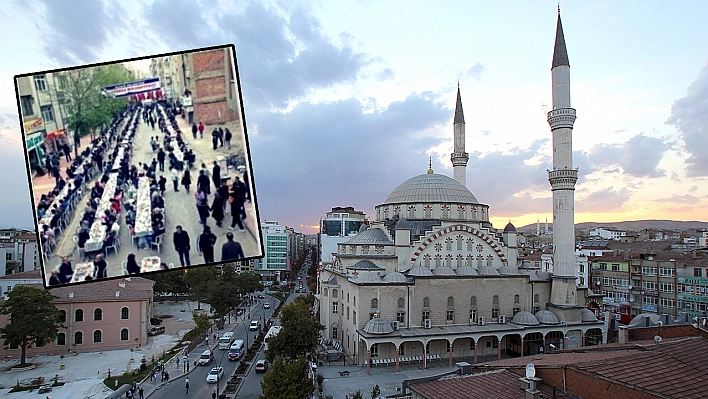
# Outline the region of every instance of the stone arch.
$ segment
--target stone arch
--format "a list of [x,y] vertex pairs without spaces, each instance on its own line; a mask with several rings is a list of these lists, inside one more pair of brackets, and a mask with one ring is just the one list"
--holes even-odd
[[503,263],[507,261],[502,249],[495,241],[495,240],[485,233],[471,227],[463,225],[453,225],[437,231],[429,235],[418,247],[411,258],[411,262],[415,263],[417,259],[428,246],[440,237],[453,232],[466,232],[474,235],[478,237],[488,244],[500,259]]

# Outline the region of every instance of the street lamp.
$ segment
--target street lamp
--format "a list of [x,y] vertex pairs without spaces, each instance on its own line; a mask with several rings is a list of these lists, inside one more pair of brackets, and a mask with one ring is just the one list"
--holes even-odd
[[[219,389],[220,379],[220,375],[217,370],[217,384],[216,388],[217,398],[219,395]],[[218,363],[217,368],[221,368],[221,364],[225,355],[230,351],[225,351],[222,355]]]

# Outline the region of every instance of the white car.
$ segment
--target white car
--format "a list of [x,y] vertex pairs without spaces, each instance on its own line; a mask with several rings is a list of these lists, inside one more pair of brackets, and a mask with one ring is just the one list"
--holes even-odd
[[259,329],[259,322],[254,320],[255,321],[251,321],[249,328],[250,331],[255,331]]
[[207,383],[217,383],[222,377],[223,379],[224,371],[223,367],[214,367],[209,373],[206,380]]
[[266,303],[268,302],[264,303],[264,305],[263,305],[265,309],[270,309],[271,305],[270,307],[270,303]]

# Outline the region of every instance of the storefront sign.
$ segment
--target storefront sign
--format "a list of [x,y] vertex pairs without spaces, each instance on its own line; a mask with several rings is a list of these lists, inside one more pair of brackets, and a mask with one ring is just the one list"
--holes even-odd
[[160,81],[160,77],[126,83],[120,85],[108,86],[101,89],[102,93],[107,96],[119,98],[134,95],[141,93],[150,92],[158,90],[161,88]]
[[43,134],[35,134],[27,138],[27,148],[28,150],[32,150],[40,145],[44,141],[42,135]]
[[704,303],[708,303],[708,297],[704,296],[698,296],[682,294],[678,294],[677,297],[678,300],[685,300],[699,302]]
[[43,119],[41,118],[37,118],[39,119],[35,119],[24,122],[25,133],[27,134],[40,127],[43,125]]
[[657,306],[647,305],[643,305],[642,307],[642,311],[654,312],[655,314],[657,311]]
[[628,293],[629,291],[628,287],[615,287],[615,291],[617,292],[624,293]]
[[656,291],[641,291],[641,295],[654,296],[658,296],[658,292]]
[[603,297],[602,301],[604,305],[605,304],[614,304],[614,298],[607,297]]
[[677,277],[677,279],[678,283],[683,284],[695,285],[704,286],[708,286],[708,278],[685,277],[684,277]]

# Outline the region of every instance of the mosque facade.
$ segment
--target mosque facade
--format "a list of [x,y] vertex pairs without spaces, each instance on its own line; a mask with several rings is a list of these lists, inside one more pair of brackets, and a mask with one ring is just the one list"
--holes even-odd
[[572,167],[572,127],[576,111],[570,107],[569,65],[559,13],[552,69],[554,109],[548,113],[554,144],[554,166],[549,175],[554,201],[554,274],[526,268],[518,262],[517,233],[511,222],[502,230],[495,229],[489,221],[489,206],[479,202],[466,185],[466,167],[470,156],[465,150],[465,123],[460,90],[458,86],[454,123],[453,178],[429,170],[424,174],[410,178],[394,189],[384,202],[375,207],[374,220],[348,241],[338,243],[332,262],[319,271],[318,294],[320,321],[325,327],[323,337],[334,342],[359,365],[396,364],[396,370],[401,362],[420,361],[425,369],[429,361],[445,361],[452,365],[454,359],[464,358],[476,362],[480,359],[499,358],[503,355],[522,356],[565,348],[603,343],[603,323],[582,306],[568,259],[574,259],[573,193],[578,171]]

